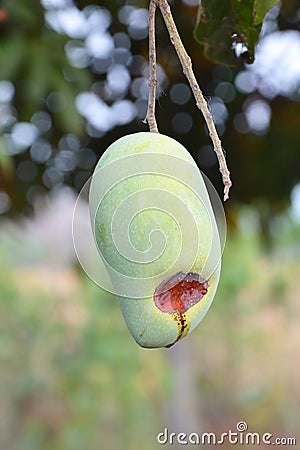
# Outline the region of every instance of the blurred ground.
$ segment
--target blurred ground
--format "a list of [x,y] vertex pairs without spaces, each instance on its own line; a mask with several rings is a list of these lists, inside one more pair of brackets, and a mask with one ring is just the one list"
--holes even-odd
[[[7,252],[12,250],[12,234],[7,245],[7,232],[1,234],[0,309],[1,332],[0,339],[1,383],[2,390],[0,408],[0,448],[12,450],[42,450],[123,449],[133,450],[158,448],[156,437],[166,426],[171,431],[188,431],[184,425],[189,422],[196,433],[209,432],[221,433],[235,428],[238,421],[245,420],[251,432],[268,432],[277,437],[296,437],[299,443],[300,386],[298,368],[300,345],[300,272],[299,259],[292,250],[298,241],[299,229],[295,224],[291,238],[283,235],[269,256],[261,252],[257,235],[239,231],[229,236],[225,250],[222,276],[217,295],[207,316],[193,334],[170,350],[141,350],[130,337],[114,298],[96,287],[70,259],[56,265],[41,252],[32,260],[19,257],[20,263]],[[13,251],[30,255],[29,234],[18,230],[19,245]],[[51,234],[52,250],[59,252],[63,234],[59,237],[55,248],[55,235]],[[39,236],[40,248],[48,248],[44,239]],[[35,230],[32,223],[28,230]],[[224,444],[222,448],[233,448]]]

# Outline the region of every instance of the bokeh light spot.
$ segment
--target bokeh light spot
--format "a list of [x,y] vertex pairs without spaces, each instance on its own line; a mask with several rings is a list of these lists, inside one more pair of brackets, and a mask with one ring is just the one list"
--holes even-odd
[[34,125],[27,122],[17,122],[13,127],[11,131],[11,137],[13,145],[20,150],[24,150],[33,144],[39,133],[38,128]]
[[247,94],[251,93],[256,90],[257,86],[256,78],[255,74],[249,71],[243,71],[239,73],[238,74],[235,79],[235,84],[238,90],[242,93]]
[[76,156],[72,151],[68,150],[63,150],[58,153],[54,160],[55,164],[55,166],[59,171],[64,172],[69,172],[75,169],[76,165]]
[[15,90],[13,83],[7,80],[2,80],[4,81],[0,81],[0,102],[3,103],[7,103],[11,102],[14,96]]
[[34,113],[31,119],[31,123],[32,123],[43,133],[45,133],[51,129],[52,124],[52,120],[50,116],[47,112],[41,111]]
[[71,40],[66,43],[65,48],[66,54],[72,66],[78,68],[84,68],[88,67],[90,63],[90,59],[86,49],[82,41],[76,40]]
[[112,17],[111,14],[108,9],[95,5],[87,5],[83,10],[84,15],[86,18],[89,29],[98,29],[103,31],[107,30],[110,26],[112,21]]
[[172,126],[175,132],[179,134],[184,134],[188,133],[191,129],[193,125],[193,121],[192,117],[189,113],[183,112],[179,112],[174,115],[172,122]]
[[6,192],[4,191],[0,191],[0,214],[4,214],[8,212],[11,206],[11,202],[10,198]]
[[293,187],[291,194],[291,204],[292,214],[295,219],[299,222],[300,222],[300,182]]
[[223,124],[226,119],[227,119],[228,115],[228,111],[222,99],[218,97],[211,97],[209,101],[209,107],[212,114],[215,122],[218,126],[218,124]]
[[131,46],[131,41],[129,37],[126,33],[122,32],[118,32],[113,35],[113,38],[114,44],[116,48],[123,48],[127,50],[129,50]]
[[95,31],[91,32],[87,38],[85,42],[88,54],[94,57],[103,59],[110,57],[112,51],[114,47],[114,43],[112,38],[110,34],[95,30]]
[[48,167],[45,171],[43,175],[43,181],[46,187],[51,188],[58,185],[63,183],[64,179],[63,173],[57,169],[53,167]]
[[183,3],[187,5],[187,6],[194,7],[199,6],[199,0],[183,0]]
[[235,97],[236,93],[236,91],[234,87],[231,83],[227,82],[219,82],[215,89],[215,95],[220,98],[226,103],[228,103],[232,101]]
[[245,109],[245,113],[248,125],[252,132],[260,134],[264,134],[268,129],[271,117],[271,109],[269,105],[265,102],[261,100],[255,100],[248,104]]
[[116,122],[120,125],[124,125],[131,122],[136,116],[136,109],[134,105],[131,101],[127,100],[116,101],[112,106],[112,111],[115,116]]
[[109,71],[107,75],[107,86],[113,93],[118,95],[123,94],[125,94],[130,84],[131,78],[130,80],[130,75],[128,71],[124,66],[117,64],[116,63]]
[[30,149],[30,155],[33,161],[43,164],[49,160],[52,154],[52,149],[49,143],[48,143],[44,141],[38,141],[34,143]]
[[80,141],[78,137],[73,134],[69,133],[70,134],[66,134],[59,140],[58,147],[58,148],[62,150],[69,149],[75,152],[79,150],[80,148]]
[[148,10],[143,8],[134,8],[130,13],[128,19],[128,32],[131,38],[135,40],[140,40],[145,39],[148,35],[148,21],[149,17]]
[[173,85],[170,90],[170,96],[173,103],[181,105],[185,104],[190,100],[191,96],[191,92],[188,86],[182,83],[178,83],[174,85]]

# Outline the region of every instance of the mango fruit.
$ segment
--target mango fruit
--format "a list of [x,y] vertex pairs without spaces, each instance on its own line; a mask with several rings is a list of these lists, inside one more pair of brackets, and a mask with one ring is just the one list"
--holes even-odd
[[91,182],[89,196],[90,217],[95,242],[105,265],[127,326],[134,339],[141,347],[150,348],[169,347],[190,333],[200,322],[208,310],[215,295],[220,276],[222,244],[218,227],[207,189],[200,171],[188,151],[174,139],[158,133],[140,132],[122,137],[108,147],[97,164]]

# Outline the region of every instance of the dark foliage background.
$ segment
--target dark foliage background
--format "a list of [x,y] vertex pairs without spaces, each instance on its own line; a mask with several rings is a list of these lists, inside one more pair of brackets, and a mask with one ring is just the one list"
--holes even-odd
[[[96,1],[91,8],[89,2],[42,2],[46,9],[46,24],[42,5],[37,1],[16,0],[2,2],[0,68],[0,78],[14,83],[14,94],[9,105],[2,105],[4,118],[9,107],[9,119],[2,119],[1,184],[10,197],[11,207],[7,213],[29,212],[36,196],[45,191],[67,184],[79,190],[91,172],[98,158],[109,144],[122,135],[148,129],[142,121],[145,113],[147,90],[146,79],[147,75],[146,2],[99,2],[100,12],[98,35],[94,29],[95,42],[103,25],[106,41],[99,40],[98,51],[95,43],[87,44],[89,33],[80,29],[94,11],[96,20]],[[239,76],[251,73],[251,66],[246,68],[243,62],[238,61],[235,68],[215,64],[203,57],[203,49],[193,38],[192,31],[195,25],[197,9],[195,2],[172,1],[172,8],[183,40],[192,58],[196,75],[213,111],[221,136],[234,183],[227,208],[230,223],[234,223],[233,212],[238,204],[252,204],[259,212],[265,232],[271,218],[289,205],[291,189],[299,182],[299,144],[298,119],[300,110],[299,97],[299,76],[292,88],[282,89],[275,84],[275,88],[265,89],[266,77],[272,78],[272,65],[265,69],[266,74],[261,81],[259,73],[245,80],[242,85]],[[220,175],[202,117],[189,93],[182,71],[161,20],[158,16],[157,25],[158,59],[161,69],[157,117],[160,131],[177,139],[190,151],[203,171],[208,175],[220,193],[222,189]],[[91,91],[109,106],[127,98],[136,110],[122,110],[124,125],[93,125],[79,114],[74,102],[78,93]],[[39,119],[39,142],[49,144],[51,156],[32,158],[32,145],[21,144],[21,148],[13,149],[11,134],[17,121],[38,123]],[[299,30],[298,3],[290,0],[271,11],[262,32],[266,35],[278,30]],[[109,74],[122,77],[125,69],[125,77],[131,76],[120,90],[109,86]],[[247,117],[252,105],[252,114],[259,118],[262,104],[262,125],[250,126]],[[79,27],[59,24],[64,13],[71,23],[75,9]],[[298,64],[292,53],[288,65]],[[295,34],[289,38],[296,42],[300,35]],[[109,54],[110,39],[115,39]],[[82,149],[88,148],[86,160]],[[100,108],[92,114],[102,115]],[[81,21],[77,17],[83,9]],[[101,51],[106,44],[109,49]]]

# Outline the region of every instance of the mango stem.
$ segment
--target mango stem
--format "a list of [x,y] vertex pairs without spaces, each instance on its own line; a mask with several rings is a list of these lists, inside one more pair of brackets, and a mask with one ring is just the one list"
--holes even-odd
[[220,139],[217,132],[213,118],[207,103],[199,86],[193,71],[191,59],[188,55],[182,42],[172,15],[170,7],[167,0],[151,0],[150,5],[150,9],[153,8],[153,3],[156,3],[160,10],[169,34],[170,40],[174,47],[181,64],[184,73],[189,83],[196,102],[197,107],[200,109],[207,125],[210,137],[213,143],[214,150],[217,156],[219,164],[219,169],[222,176],[224,187],[224,202],[229,198],[229,191],[232,184],[224,153]]
[[146,116],[143,123],[148,123],[150,131],[151,132],[159,133],[158,129],[155,114],[156,87],[157,86],[156,69],[156,52],[155,29],[156,0],[151,0],[149,8],[149,87],[148,106]]

